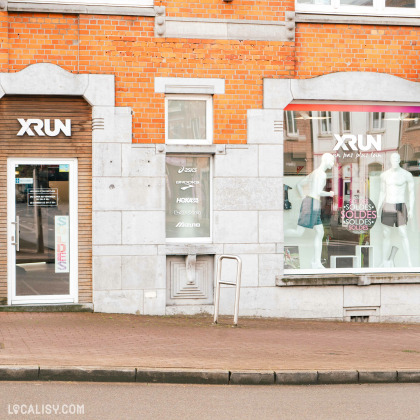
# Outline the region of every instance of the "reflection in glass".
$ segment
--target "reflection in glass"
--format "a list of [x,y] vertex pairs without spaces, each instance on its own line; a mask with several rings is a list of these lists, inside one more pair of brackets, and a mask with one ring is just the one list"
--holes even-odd
[[391,7],[410,8],[415,8],[415,0],[386,0],[385,5],[387,7]]
[[53,295],[65,295],[70,293],[69,286],[69,170],[68,165],[25,165],[16,165],[15,172],[15,184],[16,218],[19,222],[19,248],[16,252],[16,296]]
[[176,100],[168,99],[168,138],[174,140],[181,139],[206,139],[206,101],[202,100]]
[[373,6],[373,0],[340,0],[340,4],[342,5],[357,6]]

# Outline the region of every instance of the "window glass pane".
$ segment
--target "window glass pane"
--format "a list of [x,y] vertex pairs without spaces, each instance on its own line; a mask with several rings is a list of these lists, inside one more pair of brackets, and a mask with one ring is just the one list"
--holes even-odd
[[[298,120],[299,133],[303,135],[300,142],[284,142],[284,192],[285,270],[304,270],[308,272],[341,269],[346,272],[365,271],[385,271],[403,269],[420,268],[420,207],[415,204],[420,202],[420,132],[414,125],[420,115],[394,111],[369,113],[352,111],[347,113],[335,111],[297,111],[298,115],[305,113],[306,117]],[[338,133],[333,130],[340,128],[340,119],[351,130],[346,133]],[[330,137],[323,136],[323,129],[332,129]],[[379,132],[370,130],[368,121]]]
[[350,130],[350,112],[343,112],[342,115],[342,128],[344,132],[349,132]]
[[210,157],[200,157],[172,156],[168,155],[166,159],[166,234],[167,238],[205,238],[210,237],[210,201],[211,197],[210,188]]
[[320,112],[320,116],[321,130],[322,134],[330,134],[331,132],[331,112]]
[[331,5],[331,0],[297,0],[297,3],[300,4],[308,4],[325,5]]
[[293,111],[288,111],[286,112],[287,120],[286,118],[287,130],[287,134],[290,136],[296,135],[298,134],[297,130],[296,119],[296,113]]
[[206,101],[202,100],[174,100],[170,99],[168,102],[168,138],[173,140],[180,139],[206,139]]
[[340,4],[342,5],[359,6],[373,6],[373,0],[340,0]]
[[394,7],[411,8],[415,8],[415,0],[386,0],[385,4],[387,8],[388,7]]

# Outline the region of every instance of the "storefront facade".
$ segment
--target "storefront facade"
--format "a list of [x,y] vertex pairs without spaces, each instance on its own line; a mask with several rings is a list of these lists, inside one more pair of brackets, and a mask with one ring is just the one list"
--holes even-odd
[[[200,28],[206,28],[207,35],[200,34],[192,16],[179,17],[173,4],[155,6],[149,1],[116,10],[110,3],[87,10],[73,5],[78,20],[65,9],[54,10],[61,16],[41,14],[34,2],[11,2],[2,17],[12,29],[3,38],[8,59],[0,62],[0,126],[0,292],[4,305],[81,304],[95,311],[159,315],[213,313],[215,266],[219,254],[239,255],[243,264],[240,315],[368,321],[420,322],[419,184],[420,87],[411,71],[378,74],[374,60],[360,72],[356,66],[344,69],[338,65],[317,69],[310,51],[303,53],[309,28],[322,33],[321,27],[297,21],[291,9],[276,8],[278,23],[270,21],[267,13],[258,25],[259,11],[251,7],[248,21],[240,18],[242,6],[234,2],[222,6],[232,8],[225,36],[220,22],[200,17]],[[44,28],[53,23],[66,35],[41,33],[45,47],[55,51],[61,39],[66,40],[59,57],[40,58],[25,19]],[[233,313],[234,288],[222,289],[221,314]],[[234,277],[235,265],[225,265],[224,278]],[[368,27],[354,25],[362,33]],[[368,35],[375,41],[376,29]]]

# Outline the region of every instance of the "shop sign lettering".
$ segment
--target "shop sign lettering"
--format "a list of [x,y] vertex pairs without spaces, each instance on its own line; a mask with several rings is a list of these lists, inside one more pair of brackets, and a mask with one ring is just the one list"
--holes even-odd
[[26,134],[30,136],[35,136],[35,132],[38,136],[42,136],[57,137],[62,131],[65,136],[70,137],[71,135],[71,120],[66,118],[65,123],[58,119],[54,119],[54,129],[51,128],[51,119],[47,119],[43,120],[39,119],[27,119],[27,120],[19,118],[18,120],[21,125],[21,129],[17,134],[17,136],[22,136]]
[[[373,148],[377,150],[377,151],[381,151],[382,140],[381,135],[374,136],[369,134],[365,136],[361,134],[357,135],[350,134],[346,134],[342,135],[334,134],[334,138],[338,141],[333,150],[336,151],[340,149],[340,148],[345,151],[351,150],[356,151],[368,151]],[[363,138],[366,137],[366,140]]]
[[69,237],[69,216],[55,216],[55,273],[69,273],[70,269],[69,252],[69,246],[70,242]]

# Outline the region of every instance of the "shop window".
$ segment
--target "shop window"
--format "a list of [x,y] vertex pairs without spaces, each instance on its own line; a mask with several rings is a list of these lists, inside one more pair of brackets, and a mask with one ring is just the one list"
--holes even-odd
[[355,14],[366,15],[405,16],[415,16],[420,14],[420,2],[413,0],[327,0],[296,0],[296,11],[299,12],[325,13],[332,14]]
[[[406,113],[414,107],[389,108],[382,106],[373,112],[363,112],[363,108],[357,105],[347,106],[349,111],[335,110],[333,105],[323,105],[325,111],[309,111],[310,105],[292,105],[294,111],[300,113],[299,106],[310,116],[298,127],[307,134],[307,142],[301,160],[297,160],[298,150],[293,143],[284,148],[284,183],[287,187],[287,202],[284,207],[285,244],[285,274],[382,272],[420,272],[420,215],[418,203],[420,203],[420,132],[412,128],[418,114]],[[322,136],[328,127],[332,127],[331,138]],[[318,124],[313,125],[313,120],[318,120]],[[334,132],[339,128],[342,133]],[[322,121],[331,121],[325,125]],[[350,131],[344,132],[345,126]]]
[[167,95],[165,99],[166,113],[166,142],[172,144],[211,144],[213,140],[213,120],[212,95]]
[[211,156],[173,155],[167,155],[166,160],[166,236],[168,242],[209,242],[211,239],[211,213],[212,209],[211,192]]

